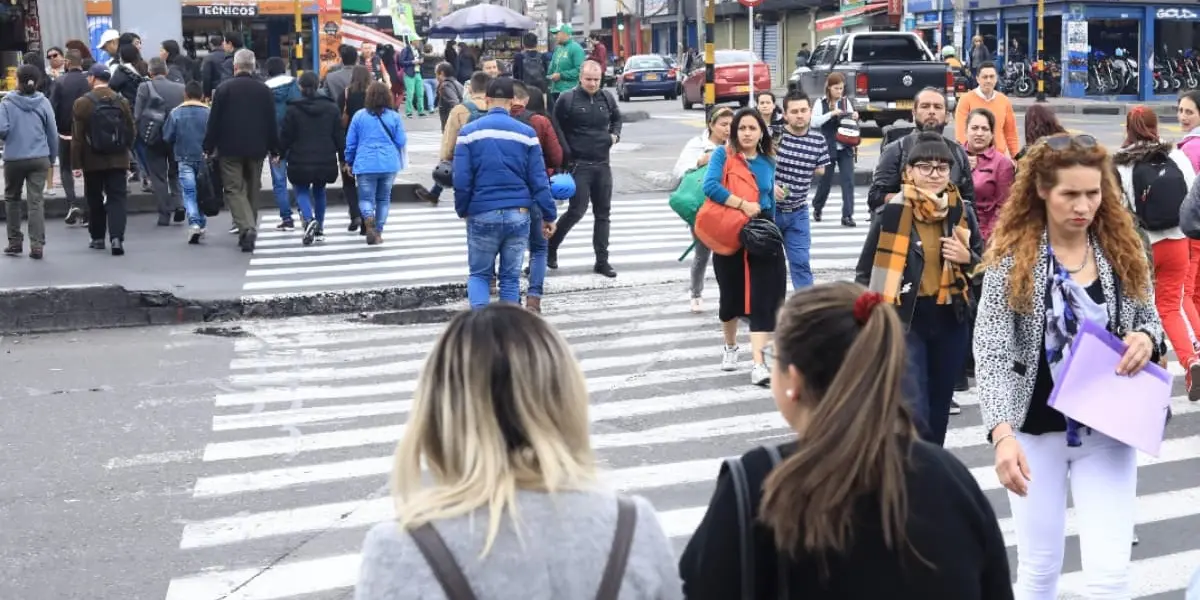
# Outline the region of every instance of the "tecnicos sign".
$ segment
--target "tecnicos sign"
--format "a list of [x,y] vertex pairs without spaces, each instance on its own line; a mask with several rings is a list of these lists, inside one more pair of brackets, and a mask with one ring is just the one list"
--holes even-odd
[[1155,14],[1156,20],[1195,20],[1200,18],[1200,13],[1187,8],[1172,7],[1170,8],[1158,8]]
[[182,7],[182,15],[187,16],[212,17],[253,17],[258,15],[258,6],[254,4],[240,4],[236,5],[186,5]]

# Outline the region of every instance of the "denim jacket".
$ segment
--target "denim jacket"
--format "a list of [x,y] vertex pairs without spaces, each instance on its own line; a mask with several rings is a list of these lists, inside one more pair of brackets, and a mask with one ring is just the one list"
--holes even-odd
[[165,122],[162,135],[165,142],[172,145],[176,160],[180,162],[194,162],[204,160],[203,145],[210,109],[202,104],[189,101],[173,109]]

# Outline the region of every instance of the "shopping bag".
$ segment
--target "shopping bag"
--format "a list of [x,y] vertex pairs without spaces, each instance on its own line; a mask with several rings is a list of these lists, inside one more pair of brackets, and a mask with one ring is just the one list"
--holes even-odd
[[669,198],[669,207],[690,226],[694,225],[697,214],[705,200],[703,189],[703,183],[708,167],[701,167],[687,172],[681,179],[678,185]]

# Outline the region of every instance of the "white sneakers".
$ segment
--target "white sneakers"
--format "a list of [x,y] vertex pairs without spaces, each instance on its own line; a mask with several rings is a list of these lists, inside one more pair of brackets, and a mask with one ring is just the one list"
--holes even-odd
[[690,308],[692,313],[700,313],[704,312],[704,307],[702,298],[692,298],[691,301]]
[[[721,367],[722,371],[736,371],[738,366],[739,350],[739,346],[724,346]],[[752,385],[756,385],[763,386],[769,384],[771,372],[769,368],[764,364],[755,364],[752,369],[750,375]]]

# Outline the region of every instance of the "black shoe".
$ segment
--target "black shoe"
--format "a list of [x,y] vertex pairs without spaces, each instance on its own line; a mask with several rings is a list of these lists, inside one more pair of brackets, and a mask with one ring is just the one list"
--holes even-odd
[[186,216],[186,211],[181,208],[174,210],[173,218],[173,222],[177,224],[185,222]]
[[358,231],[361,233],[362,227],[362,220],[359,218],[352,218],[351,222],[348,227],[347,231],[352,233]]
[[319,227],[319,224],[315,220],[305,223],[304,228],[304,232],[302,240],[302,245],[309,246],[313,243],[317,236]]
[[558,269],[557,254],[557,249],[549,249],[547,255],[547,267],[550,269]]
[[614,278],[617,276],[617,272],[607,262],[594,265],[594,272],[609,278]]
[[843,217],[841,220],[841,225],[845,227],[856,227],[856,222],[850,217]]
[[816,222],[821,222],[822,218],[821,211],[821,209],[814,209],[813,214],[813,220]]
[[80,208],[76,207],[71,207],[68,212],[64,220],[64,223],[69,226],[77,225],[81,220],[86,221]]
[[122,256],[126,253],[123,247],[123,241],[116,238],[110,239],[111,254],[114,256]]
[[104,240],[100,239],[95,240],[91,240],[89,244],[89,248],[95,250],[105,250],[106,246]]
[[252,253],[255,249],[257,234],[256,230],[251,229],[240,234],[239,239],[239,245],[243,253]]

